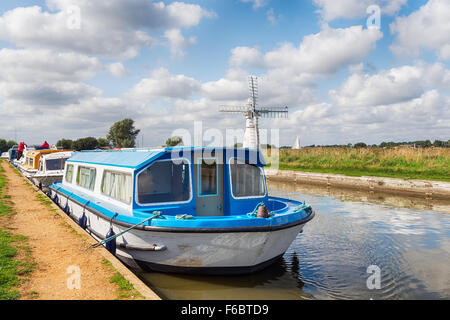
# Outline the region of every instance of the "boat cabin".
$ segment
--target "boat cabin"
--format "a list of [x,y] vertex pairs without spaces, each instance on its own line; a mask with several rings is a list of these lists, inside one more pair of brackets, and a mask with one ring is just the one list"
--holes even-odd
[[24,163],[20,166],[22,170],[27,171],[38,171],[39,167],[40,160],[43,155],[56,153],[66,151],[67,153],[67,150],[62,150],[64,151],[59,150],[49,149],[46,149],[42,150],[36,150],[27,152],[24,156]]
[[62,185],[64,189],[105,207],[113,207],[116,212],[132,214],[134,211],[151,212],[164,209],[164,214],[183,214],[195,216],[212,217],[236,215],[252,211],[257,204],[268,199],[267,187],[263,168],[265,164],[261,152],[246,149],[177,147],[148,150],[94,151],[77,152],[67,160]]
[[64,171],[65,167],[66,160],[73,155],[73,151],[65,151],[61,150],[60,152],[45,154],[40,157],[39,162],[38,169],[38,173],[49,173],[59,171]]

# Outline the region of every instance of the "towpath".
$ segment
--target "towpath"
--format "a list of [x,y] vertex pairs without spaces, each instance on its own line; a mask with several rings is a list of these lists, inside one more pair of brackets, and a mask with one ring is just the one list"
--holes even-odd
[[[107,300],[123,298],[118,285],[110,280],[118,275],[97,249],[89,249],[89,245],[74,229],[69,226],[57,212],[37,198],[38,193],[5,161],[1,161],[0,165],[4,168],[4,174],[8,180],[6,194],[10,196],[15,214],[6,221],[1,221],[2,225],[10,230],[14,234],[19,234],[28,237],[28,244],[31,248],[31,253],[35,266],[25,282],[17,287],[22,299],[28,299],[73,300]],[[135,298],[133,295],[126,298]]]

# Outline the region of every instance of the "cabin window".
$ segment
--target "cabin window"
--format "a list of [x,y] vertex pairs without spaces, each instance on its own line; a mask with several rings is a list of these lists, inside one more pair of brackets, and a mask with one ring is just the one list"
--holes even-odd
[[234,159],[230,164],[231,174],[232,189],[232,193],[235,198],[244,197],[261,197],[266,195],[265,187],[264,176],[261,168],[255,165],[249,164],[241,160]]
[[40,172],[44,171],[44,168],[42,158],[39,162],[39,171],[42,171]]
[[71,183],[72,183],[73,177],[73,165],[69,164],[67,166],[66,174],[65,178],[66,182]]
[[153,164],[141,172],[138,176],[138,202],[141,204],[147,204],[173,202],[182,202],[190,200],[191,195],[190,172],[188,161],[182,160],[175,161],[169,160],[167,161],[158,161]]
[[97,169],[86,167],[84,167],[80,166],[79,168],[78,166],[77,184],[82,187],[90,190],[93,191],[95,186],[96,170]]
[[109,171],[105,170],[103,175],[102,186],[102,193],[105,195],[120,201],[130,204],[131,202],[133,192],[132,187],[132,182],[133,180],[131,174]]
[[46,160],[46,169],[47,171],[58,170],[63,170],[65,165],[66,159],[67,158],[60,158],[56,159],[50,159]]
[[200,195],[203,196],[213,195],[217,195],[217,164],[215,159],[202,159],[202,163],[199,165],[199,169],[198,171],[200,175],[199,180],[200,178]]

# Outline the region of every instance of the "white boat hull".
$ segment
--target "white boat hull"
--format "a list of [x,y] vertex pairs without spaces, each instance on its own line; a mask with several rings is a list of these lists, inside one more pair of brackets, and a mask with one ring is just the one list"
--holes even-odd
[[32,182],[38,187],[41,187],[44,192],[46,192],[47,191],[49,186],[54,183],[62,180],[63,176],[62,172],[61,174],[55,175],[49,175],[41,176],[37,174],[31,177]]
[[[116,255],[131,267],[158,271],[199,273],[206,274],[228,274],[249,273],[262,269],[273,262],[286,252],[292,242],[303,229],[304,223],[279,230],[261,232],[257,231],[245,232],[165,232],[134,229],[116,239],[117,250]],[[103,240],[110,229],[110,221],[85,209],[85,214],[87,218],[87,230],[97,240]],[[58,194],[56,202],[62,208],[66,208],[71,218],[77,221],[83,215],[83,206],[74,200]],[[127,227],[112,223],[112,227],[115,234],[124,231]],[[51,196],[55,196],[55,191],[51,189]]]

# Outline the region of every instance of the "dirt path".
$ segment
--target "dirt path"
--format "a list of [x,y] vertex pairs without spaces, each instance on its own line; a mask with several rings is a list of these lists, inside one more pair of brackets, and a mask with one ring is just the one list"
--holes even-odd
[[[88,245],[67,225],[61,217],[39,201],[36,197],[37,193],[5,162],[0,162],[8,182],[6,193],[11,196],[10,200],[14,203],[13,208],[16,213],[8,222],[8,227],[15,229],[11,232],[29,237],[28,243],[31,248],[33,259],[36,264],[29,278],[24,284],[20,285],[18,289],[23,300],[32,297],[39,299],[62,300],[76,299],[80,300],[115,299],[119,298],[119,289],[115,283],[110,283],[110,279],[115,272],[102,263],[103,258],[99,252],[93,249],[88,249]],[[81,276],[78,283],[76,277],[78,269]],[[80,288],[76,289],[79,283]]]

